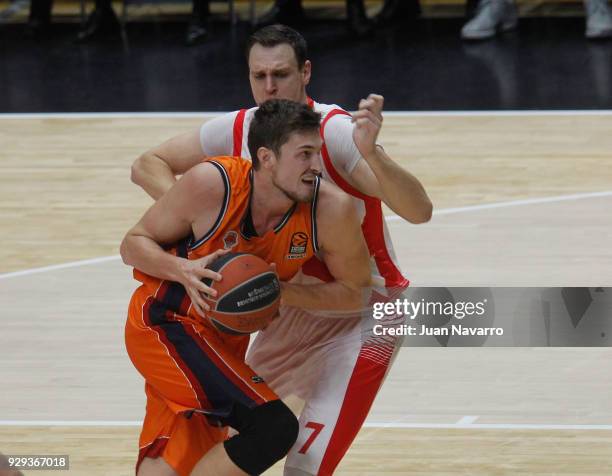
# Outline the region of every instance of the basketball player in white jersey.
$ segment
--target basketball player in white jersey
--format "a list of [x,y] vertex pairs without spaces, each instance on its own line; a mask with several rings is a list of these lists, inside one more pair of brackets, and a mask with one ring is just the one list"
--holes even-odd
[[[374,338],[360,315],[325,312],[312,313],[296,308],[282,308],[280,317],[255,338],[247,358],[248,362],[282,398],[294,394],[306,402],[300,417],[300,430],[297,442],[287,457],[284,474],[288,476],[323,475],[332,474],[360,429],[398,349],[401,342],[395,339],[382,340]],[[306,95],[306,87],[310,81],[311,63],[306,58],[306,42],[299,33],[285,26],[274,25],[260,30],[251,37],[247,45],[250,85],[257,105],[273,98],[290,99],[308,104],[322,115],[321,135],[324,141],[322,152],[324,178],[333,182],[350,195],[362,221],[362,230],[370,251],[373,279],[377,287],[376,299],[391,299],[408,286],[408,280],[401,273],[390,242],[381,208],[382,201],[401,217],[412,223],[425,223],[431,218],[432,204],[418,179],[394,162],[376,142],[382,123],[383,97],[372,94],[360,101],[359,108],[352,116],[337,106],[316,103]],[[148,151],[136,160],[132,168],[132,180],[156,200],[175,183],[175,176],[184,173],[207,156],[234,155],[250,158],[246,141],[255,108],[226,114],[205,123],[200,129],[172,138]],[[323,264],[314,257],[295,278],[298,282],[326,281],[331,278]]]

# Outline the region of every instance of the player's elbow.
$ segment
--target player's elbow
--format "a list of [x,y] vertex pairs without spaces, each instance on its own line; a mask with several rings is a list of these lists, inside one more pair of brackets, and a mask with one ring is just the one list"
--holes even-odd
[[120,255],[124,264],[131,266],[132,264],[130,254],[129,239],[129,235],[130,234],[126,235],[121,243],[120,248]]
[[131,168],[131,181],[137,185],[142,186],[144,182],[144,177],[146,176],[147,164],[150,159],[148,153],[144,153],[133,162]]
[[414,224],[420,224],[429,222],[431,220],[433,212],[433,204],[429,199],[425,199],[414,212],[409,219],[410,222]]
[[367,302],[367,299],[370,293],[371,283],[367,283],[367,285],[365,281],[356,285],[346,286],[347,291],[346,294],[345,305],[344,307],[348,310],[356,310],[363,309]]
[[369,266],[365,266],[362,271],[359,272],[359,275],[354,278],[353,286],[357,292],[362,293],[364,289],[370,288],[373,284],[373,279],[370,270]]
[[363,308],[365,301],[370,294],[370,291],[373,284],[371,275],[368,268],[368,270],[358,276],[353,276],[351,282],[343,282],[346,290],[346,301],[351,309],[359,309]]
[[433,213],[433,206],[428,197],[424,197],[416,203],[407,203],[402,207],[392,208],[401,218],[413,224],[422,224],[430,221]]

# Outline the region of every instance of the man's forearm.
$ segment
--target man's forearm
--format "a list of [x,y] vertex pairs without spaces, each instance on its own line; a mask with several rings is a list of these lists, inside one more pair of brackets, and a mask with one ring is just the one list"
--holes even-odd
[[154,241],[144,236],[136,235],[128,235],[124,239],[121,245],[121,255],[125,264],[132,266],[149,275],[162,279],[179,282],[182,276],[181,269],[182,262],[187,260],[175,256],[166,252]]
[[375,152],[364,158],[379,182],[383,200],[392,210],[403,218],[413,223],[421,223],[429,221],[432,211],[432,204],[419,180],[389,157],[381,147],[377,146]]
[[131,173],[131,178],[134,183],[138,185],[155,200],[159,199],[162,196],[173,186],[176,181],[175,175],[166,162],[155,155],[147,152],[137,159],[132,166]]
[[366,292],[369,288],[358,289],[350,287],[338,281],[327,283],[307,285],[281,282],[281,297],[283,305],[298,307],[306,309],[319,310],[355,310],[363,308]]

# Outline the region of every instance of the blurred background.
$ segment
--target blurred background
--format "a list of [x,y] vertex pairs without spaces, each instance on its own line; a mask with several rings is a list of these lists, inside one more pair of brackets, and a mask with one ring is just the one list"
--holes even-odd
[[588,0],[584,3],[566,0],[528,0],[515,4],[508,0],[420,0],[343,0],[211,1],[125,0],[121,2],[65,0],[0,0],[0,112],[127,112],[226,111],[252,104],[243,52],[244,41],[255,27],[278,20],[291,24],[305,35],[315,69],[309,93],[318,101],[355,108],[359,99],[373,90],[386,96],[386,110],[486,110],[601,109],[612,108],[612,21],[606,0]]

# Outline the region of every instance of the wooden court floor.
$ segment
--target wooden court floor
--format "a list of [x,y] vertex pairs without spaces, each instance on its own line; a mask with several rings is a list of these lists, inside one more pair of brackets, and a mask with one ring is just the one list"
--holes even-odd
[[[0,251],[0,361],[2,384],[0,395],[0,452],[70,454],[73,475],[132,475],[138,426],[118,426],[143,418],[142,383],[123,350],[122,326],[133,281],[116,256],[120,239],[151,201],[129,181],[129,165],[140,152],[170,136],[199,126],[200,118],[0,118],[0,233],[4,245]],[[428,225],[411,226],[389,216],[389,226],[401,263],[414,285],[612,286],[612,227],[609,220],[612,203],[612,115],[387,116],[381,140],[388,152],[423,181],[438,212]],[[401,352],[362,432],[338,470],[338,474],[475,475],[612,475],[612,413],[612,352],[607,349],[453,349],[405,348]],[[11,274],[19,271],[102,257],[110,259],[36,273]],[[99,422],[99,426],[73,426],[75,421]],[[283,474],[278,464],[269,474]]]

